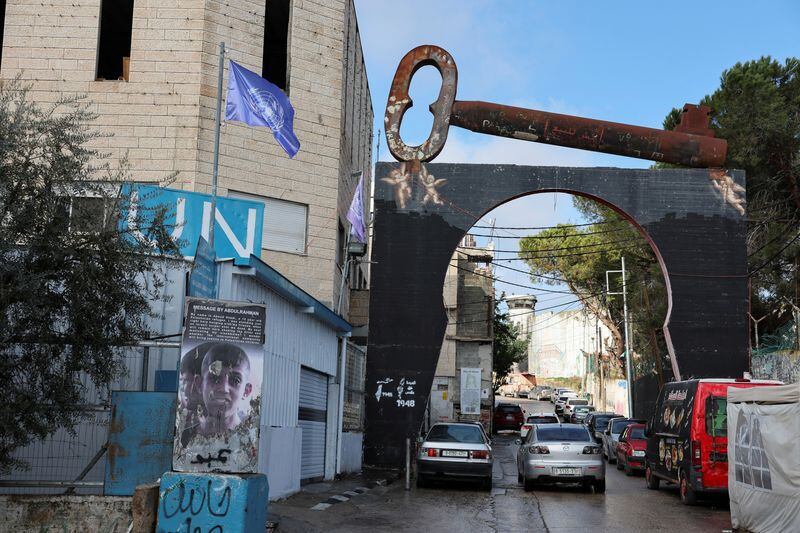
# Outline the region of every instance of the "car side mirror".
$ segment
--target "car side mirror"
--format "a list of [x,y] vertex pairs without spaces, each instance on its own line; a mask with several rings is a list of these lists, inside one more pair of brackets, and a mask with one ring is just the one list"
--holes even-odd
[[516,445],[521,445],[522,443],[522,442],[521,438],[516,438],[518,439],[514,439],[516,440],[514,441]]

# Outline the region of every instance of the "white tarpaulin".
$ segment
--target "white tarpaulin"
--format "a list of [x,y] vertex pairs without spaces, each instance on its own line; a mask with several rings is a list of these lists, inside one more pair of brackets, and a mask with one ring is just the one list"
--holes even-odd
[[778,386],[743,388],[729,387],[727,400],[728,440],[728,479],[732,525],[736,528],[744,528],[757,533],[800,531],[800,384]]

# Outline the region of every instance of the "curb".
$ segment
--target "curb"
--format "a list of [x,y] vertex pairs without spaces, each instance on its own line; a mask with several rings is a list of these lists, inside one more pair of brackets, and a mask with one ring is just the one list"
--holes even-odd
[[392,483],[394,479],[388,478],[374,481],[366,484],[366,486],[360,486],[336,495],[332,496],[310,508],[311,510],[318,511],[323,511],[336,504],[349,501],[351,499],[364,494],[377,487],[386,486]]

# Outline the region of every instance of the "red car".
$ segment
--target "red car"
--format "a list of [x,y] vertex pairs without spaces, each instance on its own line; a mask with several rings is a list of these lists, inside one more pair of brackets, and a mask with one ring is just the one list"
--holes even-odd
[[493,419],[493,433],[504,430],[510,430],[519,431],[524,422],[524,416],[522,408],[517,404],[506,404],[500,403],[495,408]]
[[617,461],[617,470],[624,470],[626,475],[633,475],[634,471],[644,471],[645,466],[644,461],[646,452],[647,442],[645,435],[645,424],[639,424],[635,423],[627,426],[623,431],[621,435],[616,449]]

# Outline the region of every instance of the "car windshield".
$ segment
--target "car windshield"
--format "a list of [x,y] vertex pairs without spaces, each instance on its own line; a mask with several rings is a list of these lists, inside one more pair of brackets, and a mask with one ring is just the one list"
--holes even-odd
[[427,437],[426,441],[467,443],[472,444],[483,443],[483,437],[481,429],[476,426],[454,425],[436,425],[430,431]]
[[572,400],[568,403],[573,406],[581,406],[588,405],[588,400]]
[[633,428],[632,428],[629,434],[629,438],[632,439],[645,439],[644,430],[644,428],[640,427],[635,427]]
[[554,423],[558,423],[558,419],[554,416],[532,416],[528,417],[526,423],[531,424],[539,424]]
[[600,431],[604,430],[607,426],[610,419],[613,418],[613,415],[602,415],[598,416],[595,416],[593,420],[594,425],[596,430],[600,430]]
[[576,427],[561,426],[557,427],[539,427],[536,432],[537,441],[582,442],[588,442],[592,440],[587,430],[581,427]]
[[625,428],[625,427],[633,422],[627,419],[623,419],[621,420],[615,420],[610,424],[612,424],[611,428],[611,432],[617,434],[621,433]]
[[580,405],[575,408],[575,412],[578,413],[582,413],[591,411],[593,408],[593,406],[584,405]]
[[504,413],[511,414],[515,414],[519,412],[521,408],[517,406],[512,406],[508,405],[510,406],[502,406],[498,407],[498,411]]

